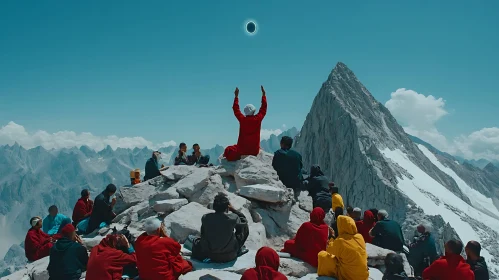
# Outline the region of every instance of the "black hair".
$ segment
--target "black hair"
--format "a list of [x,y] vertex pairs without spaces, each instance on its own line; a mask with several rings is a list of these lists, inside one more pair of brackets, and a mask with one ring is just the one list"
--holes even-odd
[[286,147],[289,148],[291,148],[293,143],[293,139],[291,137],[287,136],[283,136],[281,139],[280,143]]
[[193,148],[197,146],[199,147],[199,144],[195,143],[196,144],[193,144],[192,148],[193,146]]
[[339,188],[337,187],[332,187],[331,190],[333,194],[339,193]]
[[48,210],[50,213],[52,210],[56,210],[57,212],[58,209],[56,205],[51,205]]
[[89,190],[87,189],[83,189],[81,192],[81,197],[85,197],[89,196]]
[[450,239],[446,244],[450,251],[455,254],[460,255],[463,249],[463,244],[461,241],[454,239]]
[[334,210],[335,219],[339,218],[337,217],[344,214],[343,208],[341,207],[336,207],[336,209],[334,209]]
[[40,221],[42,220],[38,217],[32,217],[30,220],[30,226],[35,219],[40,219]]
[[346,209],[348,214],[354,213],[353,212],[353,207],[349,206],[348,205]]
[[317,165],[312,165],[310,171],[310,175],[308,176],[313,177],[324,176],[324,174],[321,169],[319,165],[315,164]]
[[395,253],[388,253],[385,258],[385,262],[386,272],[395,273],[399,273],[404,272],[404,262],[403,257]]
[[481,248],[481,244],[476,241],[469,241],[466,246],[471,252],[477,256],[480,256]]
[[105,190],[108,194],[111,193],[115,193],[117,189],[117,188],[114,184],[111,184],[107,185],[107,186]]
[[223,193],[218,193],[214,199],[213,205],[213,209],[217,212],[224,212],[227,210],[230,203],[228,197]]
[[186,143],[182,142],[181,144],[180,142],[179,148],[181,148],[185,146],[186,147],[187,146]]

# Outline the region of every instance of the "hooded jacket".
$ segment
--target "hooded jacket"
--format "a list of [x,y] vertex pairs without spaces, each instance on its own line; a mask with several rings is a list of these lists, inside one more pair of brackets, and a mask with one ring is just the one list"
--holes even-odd
[[470,266],[472,271],[474,272],[475,278],[477,280],[489,280],[489,274],[485,259],[481,256],[478,261],[475,262],[468,259],[467,262]]
[[357,227],[358,231],[363,237],[365,242],[368,243],[372,243],[372,239],[373,239],[369,234],[369,232],[375,225],[376,224],[374,215],[371,211],[367,210],[364,212],[364,216],[362,221],[356,222]]
[[50,235],[58,234],[57,233],[61,224],[63,220],[67,219],[66,215],[58,214],[54,217],[53,217],[49,215],[43,220],[43,223],[42,228],[44,232]]
[[50,261],[47,269],[49,273],[49,280],[79,280],[82,274],[86,269],[88,261],[88,257],[87,250],[80,244],[64,237],[64,238],[59,239],[51,249],[50,254]]
[[50,236],[42,231],[41,229],[36,229],[32,228],[28,230],[25,239],[25,254],[28,261],[32,262],[48,256],[53,245],[50,241]]
[[161,175],[160,171],[159,170],[160,168],[156,159],[157,158],[152,157],[151,158],[147,160],[145,167],[145,172],[144,181],[146,181]]
[[171,238],[167,237],[162,237],[150,235],[144,233],[138,237],[135,243],[135,247],[137,258],[137,267],[139,271],[139,275],[140,279],[149,280],[171,280],[178,279],[179,276],[192,270],[192,265],[182,258],[180,254],[181,247],[180,244]]
[[278,271],[280,260],[278,254],[272,249],[268,247],[263,247],[258,250],[255,259],[256,268],[247,269],[242,276],[240,280],[284,280],[289,279],[283,274]]
[[290,188],[296,191],[301,188],[301,184],[303,180],[302,169],[303,168],[302,157],[299,153],[294,150],[290,149],[278,149],[274,154],[272,162],[272,166],[276,171],[280,179],[287,188]]
[[400,225],[395,221],[387,219],[382,220],[377,222],[373,228],[371,232],[374,237],[373,238],[372,243],[377,246],[397,252],[403,252],[404,238]]
[[294,239],[285,242],[283,252],[291,253],[291,256],[299,258],[313,266],[318,267],[318,261],[317,257],[318,253],[326,249],[329,231],[328,226],[324,223],[325,213],[322,208],[317,207],[313,209],[310,215],[310,221],[302,224],[298,230]]
[[237,146],[238,153],[241,155],[258,155],[260,150],[260,138],[261,124],[266,114],[267,110],[267,103],[266,96],[262,96],[261,103],[261,107],[259,111],[256,115],[250,116],[245,116],[241,113],[239,105],[239,101],[238,97],[235,97],[233,105],[233,111],[235,116],[239,122],[240,126],[238,139]]
[[318,255],[318,276],[324,276],[335,277],[342,280],[368,280],[369,274],[367,264],[367,259],[366,246],[362,236],[357,231],[354,220],[350,217],[341,215],[337,218],[338,224],[338,229],[339,233],[336,240],[330,239],[327,250],[325,251],[321,251]]
[[424,280],[428,279],[433,280],[433,279],[444,280],[474,280],[475,278],[473,271],[471,269],[470,265],[466,263],[462,256],[455,254],[449,254],[444,256],[432,263],[429,267],[424,270],[422,275]]
[[329,206],[332,205],[332,197],[329,190],[329,180],[324,174],[318,165],[312,165],[310,172],[310,176],[305,184],[310,196],[311,196],[315,206],[318,201],[322,201]]
[[87,234],[92,232],[99,227],[102,222],[108,223],[113,219],[115,215],[112,211],[111,203],[109,202],[110,198],[104,191],[95,198],[93,209],[90,217],[87,229]]
[[421,275],[424,269],[434,262],[438,257],[435,241],[431,233],[430,232],[426,232],[422,234],[422,235],[415,239],[415,241],[409,245],[409,249],[410,253],[407,257],[409,262],[414,269],[416,275]]
[[96,280],[122,280],[121,276],[123,275],[123,268],[127,265],[136,263],[137,259],[135,253],[127,254],[120,250],[106,246],[102,242],[93,248],[90,255],[86,277],[87,279]]
[[332,194],[332,206],[333,212],[336,208],[340,207],[339,208],[343,209],[345,208],[344,203],[342,197],[339,193],[336,193]]
[[93,201],[87,198],[80,198],[75,204],[72,217],[73,223],[75,226],[84,219],[90,216],[93,206]]

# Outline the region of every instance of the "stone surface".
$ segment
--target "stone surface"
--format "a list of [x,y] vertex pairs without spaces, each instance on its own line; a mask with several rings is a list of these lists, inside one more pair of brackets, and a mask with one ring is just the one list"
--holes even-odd
[[248,238],[245,243],[245,245],[248,249],[257,250],[264,246],[266,246],[266,233],[264,225],[261,223],[254,223],[250,225],[249,226],[249,234]]
[[271,203],[283,202],[287,200],[286,193],[285,189],[275,187],[268,185],[256,184],[258,185],[247,185],[240,187],[239,191],[239,195],[243,196],[248,198]]
[[213,172],[211,168],[200,168],[194,167],[193,171],[188,175],[184,177],[176,183],[174,185],[180,195],[188,199],[189,199],[195,194],[202,189],[207,186],[211,173]]
[[299,278],[304,276],[308,274],[317,272],[317,269],[302,261],[294,258],[281,258],[280,261],[280,266],[279,271],[284,274],[290,276],[296,277]]
[[152,195],[149,199],[150,203],[154,203],[156,201],[171,199],[178,199],[180,196],[175,187],[169,187],[169,188],[162,192]]
[[214,174],[209,177],[205,185],[200,188],[188,198],[190,201],[199,203],[204,206],[207,206],[212,203],[216,195],[220,192],[225,192],[225,188],[220,175]]
[[94,247],[98,245],[105,236],[98,235],[92,238],[82,238],[83,244],[84,247],[89,251]]
[[186,239],[187,239],[188,235],[199,235],[201,227],[201,219],[204,214],[215,212],[208,209],[200,204],[195,202],[191,202],[178,210],[167,216],[164,220],[167,231],[168,236],[183,244]]
[[[236,162],[236,169],[234,173],[236,184],[238,188],[248,185],[262,184],[269,185],[281,188],[285,188],[283,184],[278,179],[277,173],[272,167],[271,162],[265,162],[261,160],[254,156],[249,156]],[[261,152],[261,154],[265,152]]]
[[113,210],[117,215],[132,206],[136,205],[144,201],[150,199],[148,198],[156,193],[156,186],[149,184],[149,181],[147,181],[130,187],[123,187],[118,190],[116,196],[117,202],[113,209]]
[[[240,279],[241,275],[239,274],[227,271],[214,270],[208,269],[201,269],[203,270],[199,270],[191,272],[185,275],[180,276],[178,280],[197,280],[201,279],[210,280],[218,280],[216,279],[225,280]],[[212,276],[217,278],[210,278],[207,276]],[[200,278],[204,276],[206,278]]]
[[170,213],[176,211],[182,207],[183,206],[188,204],[188,200],[183,198],[181,199],[172,199],[166,200],[156,201],[153,207],[154,211],[159,212],[166,213]]
[[185,177],[189,175],[196,170],[196,166],[170,166],[167,170],[163,171],[160,173],[164,176],[166,180],[173,181],[178,181]]

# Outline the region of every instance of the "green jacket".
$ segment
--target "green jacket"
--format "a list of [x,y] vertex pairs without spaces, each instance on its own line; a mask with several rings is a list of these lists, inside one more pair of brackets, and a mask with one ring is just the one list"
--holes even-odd
[[303,165],[302,161],[302,157],[299,153],[294,150],[290,149],[280,149],[274,153],[272,164],[278,175],[280,180],[282,181],[287,188],[291,188],[295,190],[301,189],[301,185],[303,180],[302,169]]

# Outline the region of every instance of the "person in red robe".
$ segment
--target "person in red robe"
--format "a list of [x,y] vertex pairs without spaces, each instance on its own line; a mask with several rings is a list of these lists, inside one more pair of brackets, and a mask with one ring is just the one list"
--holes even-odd
[[255,259],[256,268],[247,269],[242,276],[240,280],[284,280],[289,279],[283,274],[278,271],[280,261],[279,257],[275,250],[268,247],[263,247],[258,250]]
[[150,280],[173,280],[178,279],[180,275],[187,273],[192,271],[192,264],[186,260],[184,260],[180,254],[181,247],[179,243],[166,235],[166,231],[163,223],[156,218],[150,218],[144,225],[146,232],[139,236],[135,243],[135,248],[137,256],[137,267],[139,271],[139,278]]
[[289,240],[285,242],[283,252],[289,253],[292,256],[300,259],[315,267],[318,267],[318,253],[326,249],[327,243],[328,242],[329,228],[324,222],[325,214],[324,210],[316,206],[310,214],[310,221],[305,223],[300,226],[294,239]]
[[30,219],[31,228],[28,231],[25,238],[25,255],[29,262],[33,262],[42,258],[49,256],[51,248],[56,239],[53,238],[41,230],[42,226],[42,217],[34,217]]
[[[136,264],[136,255],[127,240],[123,235],[116,235],[112,234],[105,237],[100,243],[92,249],[87,266],[87,271],[86,278],[94,280],[118,280],[122,279],[123,271],[124,267],[128,265],[132,265]],[[125,248],[129,252],[127,253],[123,252]]]
[[229,146],[224,150],[224,157],[229,161],[236,161],[245,155],[250,155],[257,156],[260,151],[260,138],[261,124],[267,112],[267,106],[266,93],[262,85],[261,87],[262,94],[261,107],[259,111],[255,116],[256,109],[254,105],[250,104],[246,105],[244,109],[245,115],[242,114],[240,110],[238,96],[239,90],[236,86],[233,108],[234,114],[240,124],[239,135],[237,145]]
[[90,193],[88,189],[85,189],[81,191],[81,197],[76,203],[74,207],[72,218],[73,222],[73,226],[77,226],[81,221],[91,216],[93,206],[93,202],[90,198]]
[[365,210],[363,220],[359,221],[356,222],[357,229],[359,233],[363,236],[365,242],[368,243],[372,243],[373,237],[369,236],[369,231],[374,227],[376,223],[376,219],[374,215],[370,210]]

